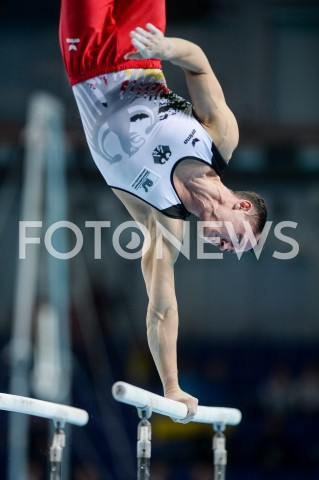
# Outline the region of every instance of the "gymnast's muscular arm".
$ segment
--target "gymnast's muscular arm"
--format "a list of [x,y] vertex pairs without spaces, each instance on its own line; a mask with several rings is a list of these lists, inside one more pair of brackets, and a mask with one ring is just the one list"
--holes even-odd
[[144,224],[151,236],[151,244],[149,249],[144,252],[142,259],[142,270],[149,300],[147,315],[147,336],[150,349],[163,385],[164,395],[168,398],[183,402],[188,406],[188,413],[183,422],[189,421],[196,412],[198,402],[195,398],[180,389],[178,381],[177,356],[178,312],[174,281],[174,264],[178,256],[179,251],[164,237],[157,241],[161,242],[162,250],[160,257],[156,251],[156,220],[181,242],[183,236],[183,221],[169,218],[135,198],[125,193],[115,190],[114,192],[119,197],[135,220]]
[[147,24],[147,29],[137,27],[131,34],[132,44],[139,52],[129,53],[125,58],[150,58],[154,57],[169,61],[183,69],[194,110],[199,120],[211,136],[225,160],[229,160],[238,143],[239,135],[236,119],[226,103],[222,88],[216,77],[204,52],[198,45],[180,38],[164,37],[163,33],[151,24]]
[[[142,258],[142,269],[149,299],[147,315],[147,331],[149,346],[163,384],[165,397],[184,402],[188,408],[188,414],[185,421],[189,421],[196,412],[197,400],[181,390],[178,383],[177,356],[176,352],[178,329],[178,310],[174,282],[174,264],[180,252],[164,237],[156,240],[155,221],[150,228],[152,239],[151,246]],[[181,242],[183,235],[183,221],[170,219],[162,216],[158,218],[158,213],[153,216]],[[161,254],[157,256],[156,247],[157,242],[162,246]]]

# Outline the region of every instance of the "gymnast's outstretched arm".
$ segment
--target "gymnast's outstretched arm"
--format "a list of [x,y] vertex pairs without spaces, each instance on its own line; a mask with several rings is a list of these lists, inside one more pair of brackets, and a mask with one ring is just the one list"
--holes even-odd
[[[123,191],[112,189],[116,196],[120,199],[134,219],[146,227],[151,237],[151,244],[148,250],[142,255],[142,270],[149,301],[146,320],[147,324],[147,334],[149,346],[156,366],[163,385],[164,394],[167,398],[185,403],[188,408],[188,416],[180,423],[187,423],[196,413],[198,400],[180,389],[178,379],[177,355],[178,313],[174,281],[174,264],[180,251],[165,238],[156,238],[159,223],[174,236],[176,240],[182,242],[184,231],[184,220],[173,219],[165,216],[137,198]],[[156,250],[156,245],[162,246],[162,251]]]
[[195,112],[199,120],[212,136],[216,145],[225,159],[229,160],[238,143],[239,135],[237,122],[234,115],[227,105],[221,85],[217,79],[203,50],[197,45],[184,39],[169,37],[165,37],[161,31],[151,24],[147,24],[145,28],[138,27],[130,33],[132,44],[138,51],[127,54],[125,58],[158,58],[169,61],[183,69],[186,79],[188,89]]
[[[149,230],[153,236],[151,246],[142,258],[142,269],[149,300],[147,315],[147,334],[150,349],[159,373],[164,389],[164,395],[168,398],[186,403],[189,413],[183,422],[189,421],[196,412],[198,400],[180,389],[178,381],[177,358],[178,312],[174,282],[174,265],[179,252],[164,236],[159,239],[153,237],[157,234],[149,224]],[[183,236],[183,220],[161,218],[161,223],[165,222],[165,226],[175,237],[181,241]],[[160,241],[161,251],[156,250],[156,243]]]

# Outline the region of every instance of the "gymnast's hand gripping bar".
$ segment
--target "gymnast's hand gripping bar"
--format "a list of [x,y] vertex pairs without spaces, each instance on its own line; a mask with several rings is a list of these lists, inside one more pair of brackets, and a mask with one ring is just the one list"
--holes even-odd
[[[152,412],[168,416],[179,421],[187,416],[187,409],[186,405],[180,402],[174,401],[124,382],[119,381],[114,384],[112,388],[113,397],[118,401],[134,406],[140,409],[146,408],[150,408]],[[192,421],[195,422],[225,425],[239,425],[242,415],[238,409],[232,408],[198,406],[197,412]]]

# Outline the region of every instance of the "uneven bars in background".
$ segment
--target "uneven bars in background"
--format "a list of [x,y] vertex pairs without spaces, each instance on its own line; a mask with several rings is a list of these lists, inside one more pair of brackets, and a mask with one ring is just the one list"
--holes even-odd
[[41,417],[46,418],[61,423],[67,423],[79,426],[83,426],[87,424],[88,420],[88,413],[84,410],[68,406],[21,396],[0,393],[0,410],[2,410],[19,413]]
[[[114,384],[112,388],[112,392],[113,396],[116,400],[142,409],[148,407],[154,412],[160,414],[179,420],[185,418],[187,414],[187,409],[186,405],[180,402],[174,401],[127,383],[119,381]],[[192,421],[203,423],[229,425],[238,425],[242,417],[240,410],[234,408],[198,406],[197,412]]]

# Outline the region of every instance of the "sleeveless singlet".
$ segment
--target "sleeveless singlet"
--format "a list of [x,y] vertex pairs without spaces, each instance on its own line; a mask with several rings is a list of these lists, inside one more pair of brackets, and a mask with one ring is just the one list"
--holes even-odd
[[98,76],[72,86],[80,113],[89,148],[96,164],[109,186],[125,191],[138,197],[169,217],[185,219],[189,214],[179,199],[172,181],[174,170],[178,163],[187,158],[199,160],[211,166],[220,176],[228,163],[221,156],[208,133],[194,116],[192,105],[187,101],[173,93],[167,88],[164,76],[161,70],[147,69],[130,69]]

